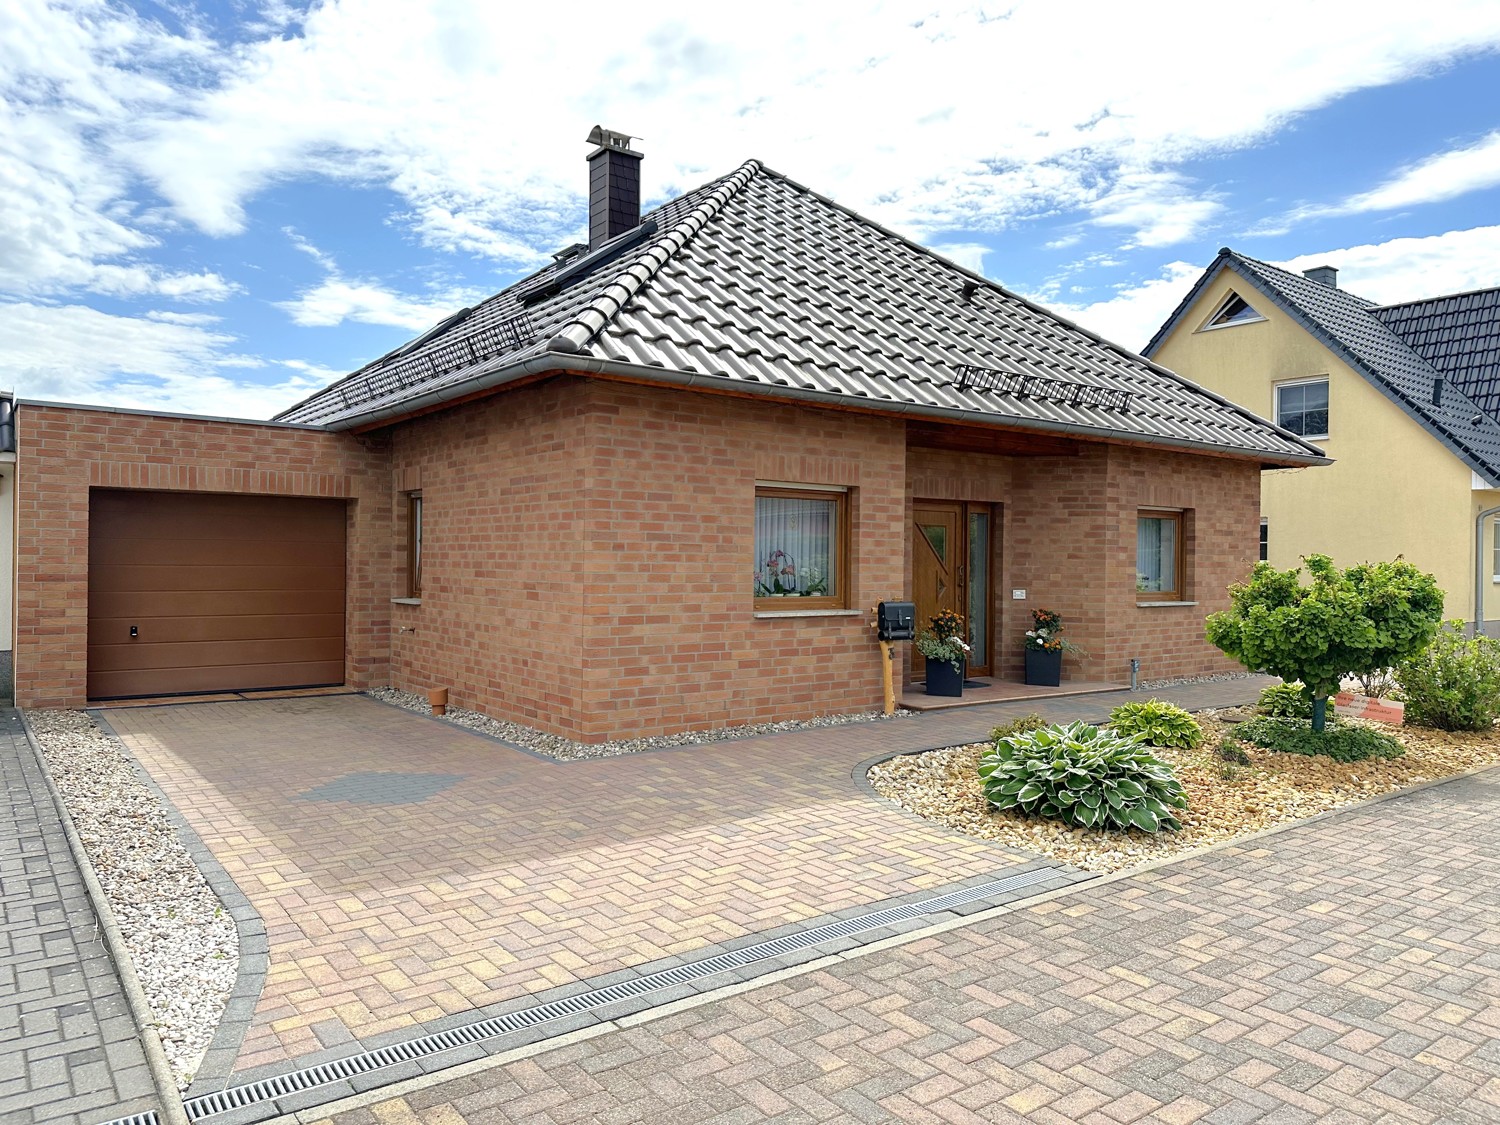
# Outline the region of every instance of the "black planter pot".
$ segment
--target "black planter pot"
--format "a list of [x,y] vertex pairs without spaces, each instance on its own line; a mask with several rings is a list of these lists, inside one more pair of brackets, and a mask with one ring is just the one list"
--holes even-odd
[[966,661],[961,660],[958,667],[949,662],[926,658],[926,694],[936,696],[958,697],[962,695]]
[[1033,649],[1027,648],[1025,652],[1025,681],[1028,685],[1041,686],[1060,686],[1062,652]]

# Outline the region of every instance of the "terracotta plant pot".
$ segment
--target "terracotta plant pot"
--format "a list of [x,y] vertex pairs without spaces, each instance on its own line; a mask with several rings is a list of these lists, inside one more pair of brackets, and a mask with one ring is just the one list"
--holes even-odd
[[436,716],[445,715],[448,699],[448,688],[434,688],[427,691],[432,714]]

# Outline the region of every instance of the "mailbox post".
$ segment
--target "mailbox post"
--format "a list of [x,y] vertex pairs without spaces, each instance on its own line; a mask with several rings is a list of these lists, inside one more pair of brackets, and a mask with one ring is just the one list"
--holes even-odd
[[881,602],[876,608],[876,619],[875,626],[883,658],[882,673],[884,697],[884,713],[888,715],[895,712],[895,698],[893,678],[892,644],[899,641],[910,641],[915,639],[915,605],[910,602]]

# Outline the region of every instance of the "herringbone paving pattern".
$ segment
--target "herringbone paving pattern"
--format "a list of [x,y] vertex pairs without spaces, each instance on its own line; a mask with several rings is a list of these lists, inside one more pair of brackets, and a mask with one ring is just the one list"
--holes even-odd
[[0,708],[0,1121],[8,1125],[82,1125],[155,1108],[157,1097],[118,976],[98,930],[96,918],[54,805],[14,709]]
[[[1011,867],[1024,857],[920,822],[860,792],[851,775],[852,764],[876,752],[873,745],[794,736],[565,765],[543,761],[458,729],[355,696],[111,711],[109,720],[261,914],[271,943],[268,979],[236,1070],[281,1063],[357,1037],[363,1038],[831,912]],[[402,786],[424,787],[421,802],[400,799]],[[916,726],[909,720],[878,725],[881,730]]]
[[333,1117],[334,1125],[811,1121],[991,1122],[1013,1120],[1110,1125],[1132,1122],[1492,1122],[1500,1120],[1500,773],[1492,772],[1344,813],[1113,883],[1087,885],[1061,899],[447,1083]]

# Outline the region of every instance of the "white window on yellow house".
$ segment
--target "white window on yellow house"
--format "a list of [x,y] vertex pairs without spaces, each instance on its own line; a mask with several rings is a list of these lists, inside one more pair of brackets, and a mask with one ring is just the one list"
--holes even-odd
[[1204,328],[1216,328],[1261,321],[1265,319],[1247,302],[1237,294],[1231,293],[1205,324]]
[[1494,581],[1500,582],[1500,520],[1495,520],[1494,525],[1492,559],[1492,573]]
[[1329,434],[1329,384],[1326,378],[1277,385],[1276,390],[1276,423],[1283,428],[1306,438],[1327,438]]

